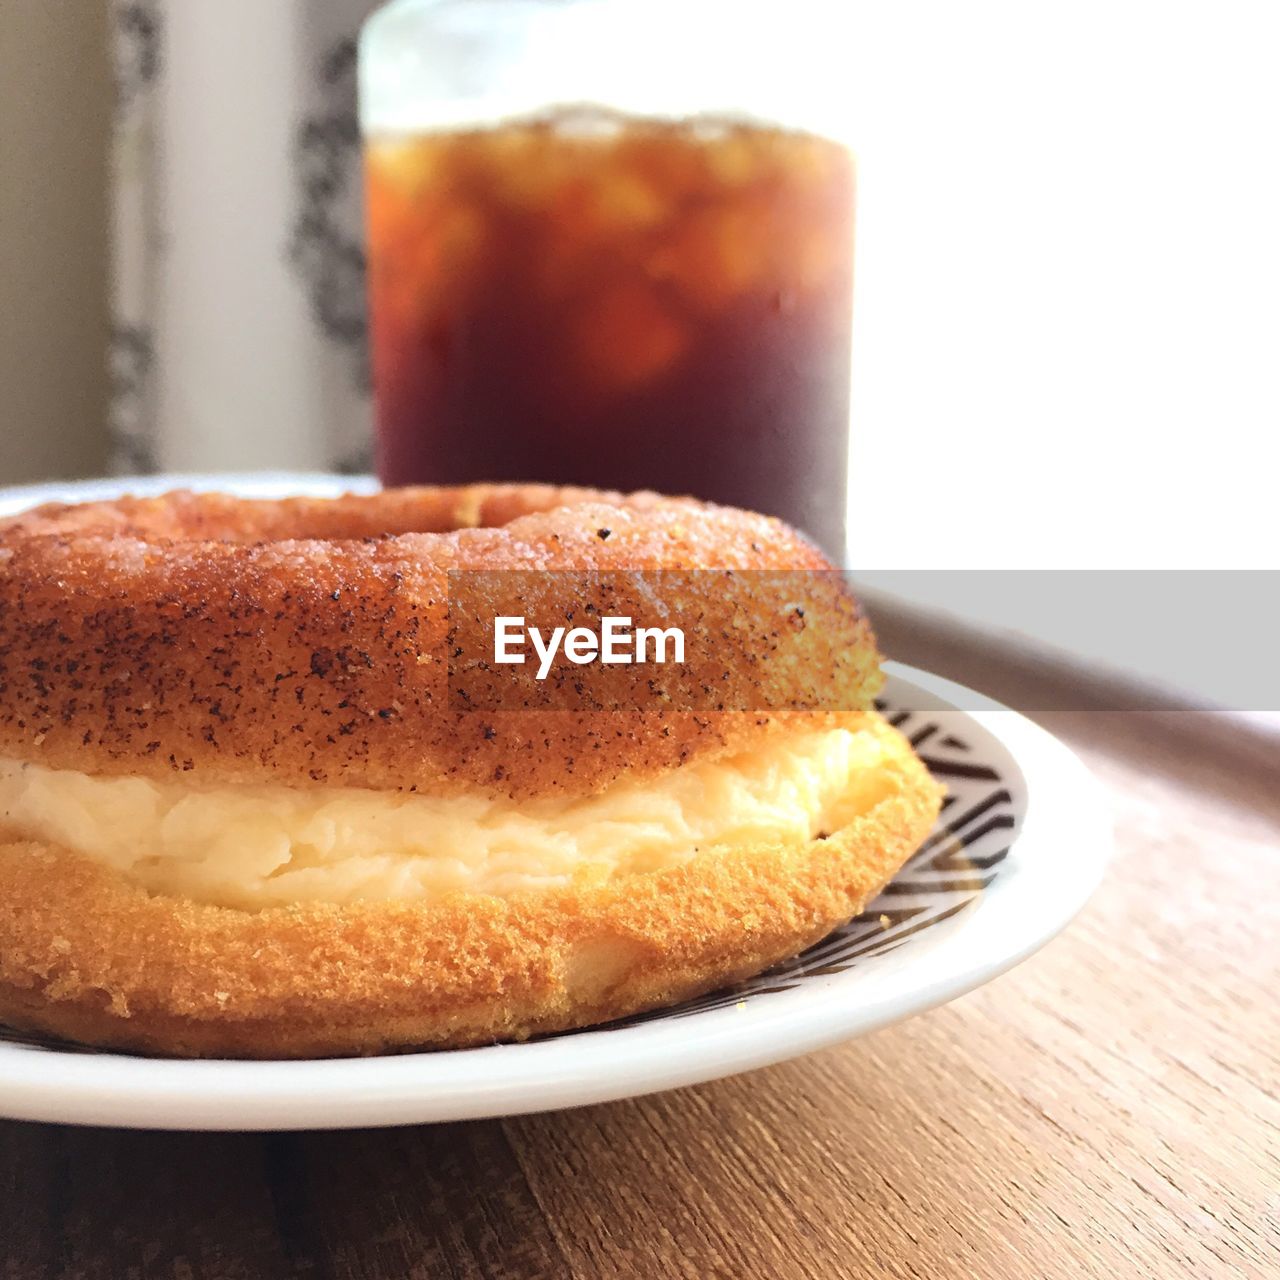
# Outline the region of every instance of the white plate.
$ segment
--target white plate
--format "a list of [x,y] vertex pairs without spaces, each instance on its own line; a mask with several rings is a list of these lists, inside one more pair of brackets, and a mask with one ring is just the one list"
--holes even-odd
[[[1102,875],[1110,843],[1109,825],[1094,782],[1075,756],[1051,735],[1011,710],[932,675],[890,663],[885,713],[909,735],[950,792],[936,831],[868,911],[801,956],[731,990],[608,1026],[512,1045],[378,1058],[292,1062],[176,1061],[83,1050],[0,1030],[0,1115],[21,1119],[152,1128],[243,1129],[339,1128],[441,1121],[522,1113],[602,1102],[700,1082],[774,1063],[872,1031],[952,999],[1010,968],[1052,938],[1082,906]],[[354,486],[345,480],[297,476],[213,481],[219,486],[258,493],[326,492]],[[42,499],[75,500],[142,484],[99,484],[0,491],[0,514]],[[172,487],[173,477],[146,488]]]

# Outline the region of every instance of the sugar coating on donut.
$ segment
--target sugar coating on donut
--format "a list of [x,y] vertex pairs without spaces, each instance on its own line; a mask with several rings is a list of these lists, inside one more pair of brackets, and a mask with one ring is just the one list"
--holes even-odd
[[[0,527],[0,755],[82,772],[222,782],[488,793],[513,797],[591,794],[625,776],[651,778],[690,762],[732,753],[795,721],[785,708],[752,706],[761,651],[778,643],[779,619],[746,611],[715,646],[694,646],[683,667],[691,687],[738,689],[743,710],[718,714],[657,702],[626,713],[511,706],[498,724],[451,705],[447,670],[450,570],[783,570],[813,573],[811,591],[828,607],[823,624],[781,634],[797,706],[864,709],[879,687],[878,657],[869,628],[817,549],[778,520],[688,500],[515,485],[395,491],[372,496],[270,502],[190,494],[35,510]],[[695,578],[687,578],[672,606],[697,611],[707,598]]]

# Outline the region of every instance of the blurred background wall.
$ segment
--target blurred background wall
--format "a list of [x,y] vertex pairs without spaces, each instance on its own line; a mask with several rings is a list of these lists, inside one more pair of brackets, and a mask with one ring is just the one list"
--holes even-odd
[[106,461],[108,220],[108,152],[112,107],[107,5],[104,0],[0,0],[0,383],[4,396],[4,415],[0,423],[0,483],[100,473]]
[[112,146],[111,467],[121,473],[283,469],[368,470],[371,434],[366,352],[361,160],[355,88],[356,35],[374,0],[110,0],[117,85]]
[[[1280,101],[1275,0],[1081,0],[1064,7],[1017,0],[830,1],[828,37],[848,51],[849,108],[860,164],[850,528],[859,562],[884,568],[1273,567],[1280,450],[1280,170],[1273,161]],[[362,303],[358,140],[354,116],[354,31],[377,0],[0,0],[0,388],[0,483],[101,470],[104,446],[107,169],[115,137],[115,387],[116,469],[362,468],[367,390],[361,384]],[[122,107],[114,116],[107,72],[113,43],[125,69],[141,71],[154,112],[148,153]],[[149,375],[131,377],[119,339],[138,333]],[[795,0],[741,0],[769,4],[794,21]]]

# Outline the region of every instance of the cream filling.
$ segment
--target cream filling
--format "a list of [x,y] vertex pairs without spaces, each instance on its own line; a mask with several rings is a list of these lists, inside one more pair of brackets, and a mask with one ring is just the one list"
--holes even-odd
[[278,786],[199,786],[186,782],[95,776],[0,757],[0,827],[7,834],[63,846],[122,872],[149,891],[246,909],[304,901],[437,900],[458,890],[500,895],[653,871],[680,864],[709,845],[808,840],[844,825],[876,803],[890,785],[880,744],[870,732],[842,728],[776,738],[750,752],[719,761],[697,762],[652,780],[620,782],[589,798],[515,801],[474,796],[435,796],[341,788],[297,789]]

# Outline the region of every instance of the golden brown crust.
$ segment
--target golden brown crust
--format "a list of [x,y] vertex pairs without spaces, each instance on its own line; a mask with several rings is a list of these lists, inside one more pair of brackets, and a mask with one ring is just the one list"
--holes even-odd
[[455,1048],[593,1024],[677,1001],[750,975],[807,947],[863,908],[919,844],[938,813],[939,789],[900,734],[874,716],[874,730],[887,747],[886,794],[870,811],[828,837],[803,844],[708,849],[677,868],[596,885],[498,898],[468,893],[430,906],[407,903],[278,908],[252,913],[147,895],[112,872],[64,851],[32,843],[0,844],[0,1018],[15,1025],[102,1046],[189,1056],[288,1057],[364,1054],[422,1046]]
[[[82,772],[166,777],[189,771],[202,781],[488,791],[509,795],[588,794],[623,775],[642,777],[734,749],[814,708],[842,711],[865,707],[879,687],[878,660],[870,630],[825,557],[778,520],[683,499],[522,486],[394,490],[370,497],[260,501],[189,493],[38,510],[0,523],[0,754]],[[779,595],[733,613],[722,590],[688,578],[673,606],[708,614],[715,644],[690,644],[680,671],[686,689],[726,690],[725,711],[659,699],[626,711],[504,704],[494,717],[460,709],[448,685],[449,570],[633,570],[788,570],[804,575],[803,604],[779,624]],[[643,618],[649,597],[625,587],[612,603]],[[612,681],[634,680],[632,668],[593,668],[605,696]],[[771,690],[759,659],[765,650],[780,658]],[[726,591],[762,577],[726,574]]]

